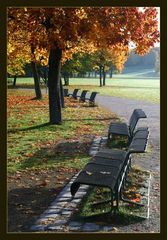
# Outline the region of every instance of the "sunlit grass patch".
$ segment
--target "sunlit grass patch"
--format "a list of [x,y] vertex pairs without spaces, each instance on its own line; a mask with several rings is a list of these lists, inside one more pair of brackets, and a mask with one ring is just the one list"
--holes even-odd
[[[100,93],[102,95],[117,97],[132,99],[147,101],[153,103],[159,103],[160,101],[160,90],[159,85],[156,85],[155,88],[150,86],[146,87],[143,84],[142,86],[143,82],[141,82],[141,87],[138,87],[140,86],[134,84],[132,80],[131,79],[131,83],[132,87],[126,86],[115,85],[99,87],[95,86],[72,85],[67,88],[72,89],[77,88],[84,89],[88,89],[91,91],[96,91]],[[152,82],[152,83],[154,87],[154,82]]]
[[[134,99],[152,102],[153,103],[159,103],[160,101],[160,80],[157,76],[157,78],[148,78],[144,77],[139,78],[131,75],[131,74],[122,75],[120,74],[121,75],[116,75],[112,78],[107,78],[106,81],[106,86],[100,87],[99,86],[99,79],[97,78],[70,78],[70,84],[69,86],[65,86],[64,88],[68,88],[71,92],[74,88],[78,88],[82,90],[87,89],[90,91],[96,91],[103,95],[118,97]],[[17,86],[26,88],[29,87],[34,88],[33,82],[33,78],[18,78]]]
[[[67,166],[79,169],[85,164],[89,157],[87,148],[88,149],[93,139],[97,135],[101,135],[105,132],[108,125],[112,118],[116,117],[116,116],[98,107],[84,107],[82,103],[77,102],[72,102],[70,98],[65,100],[66,107],[62,110],[63,120],[63,125],[49,125],[48,97],[45,95],[42,101],[32,100],[33,96],[33,91],[9,90],[8,93],[8,117],[7,121],[8,127],[7,126],[8,134],[8,171],[11,172],[35,167],[40,168],[49,168],[66,165]],[[59,143],[64,143],[64,149],[62,149],[62,154],[53,151]],[[68,144],[72,148],[70,153],[64,153]],[[78,142],[83,147],[78,147]],[[73,151],[77,148],[78,152]]]
[[148,101],[154,103],[159,103],[160,101],[160,81],[157,77],[157,79],[150,79],[144,78],[138,79],[134,77],[129,79],[123,78],[122,79],[120,75],[120,78],[115,78],[107,79],[106,82],[106,86],[100,87],[95,85],[99,85],[98,79],[74,79],[70,80],[70,86],[67,87],[71,90],[75,88],[84,89],[88,89],[91,91],[96,91],[103,95],[118,97]]

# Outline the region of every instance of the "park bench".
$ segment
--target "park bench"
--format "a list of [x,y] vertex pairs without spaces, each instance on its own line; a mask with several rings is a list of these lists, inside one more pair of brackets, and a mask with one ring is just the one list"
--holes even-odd
[[92,106],[96,105],[95,104],[95,100],[96,96],[98,93],[99,92],[92,92],[90,96],[90,97],[87,98],[87,97],[84,99],[89,101],[89,105]]
[[65,88],[63,89],[64,93],[64,97],[67,97],[68,95],[68,89]]
[[75,89],[74,88],[73,93],[68,93],[68,96],[70,96],[74,98],[75,99],[77,99],[77,94],[80,89]]
[[81,184],[93,186],[104,187],[109,188],[111,192],[111,199],[105,201],[99,202],[102,203],[111,203],[111,210],[119,210],[119,201],[121,200],[125,202],[136,204],[143,207],[143,204],[134,202],[128,199],[123,198],[122,193],[122,189],[124,188],[127,177],[128,172],[131,166],[131,153],[144,153],[147,145],[148,137],[149,133],[148,128],[137,130],[135,133],[127,151],[120,150],[116,149],[108,149],[108,153],[105,153],[100,150],[85,166],[83,170],[82,169],[77,177],[71,185],[71,193],[74,197]]
[[84,102],[85,102],[85,98],[87,93],[89,90],[83,90],[80,95],[76,96],[79,98],[79,101]]
[[130,141],[132,137],[136,126],[139,119],[141,118],[145,118],[147,117],[143,110],[141,109],[134,109],[134,110],[131,116],[129,121],[129,125],[126,123],[125,122],[121,123],[120,122],[116,123],[110,123],[108,130],[108,140],[110,140],[112,136],[112,135],[116,135],[127,136],[129,140]]

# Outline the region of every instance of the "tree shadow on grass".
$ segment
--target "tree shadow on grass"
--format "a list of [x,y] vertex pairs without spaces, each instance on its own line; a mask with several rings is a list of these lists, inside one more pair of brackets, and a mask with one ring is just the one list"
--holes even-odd
[[51,124],[48,122],[46,123],[45,123],[33,126],[26,128],[17,128],[8,130],[8,133],[13,133],[23,131],[32,130],[41,129],[41,128],[49,126]]
[[64,163],[64,164],[69,160],[69,156],[62,156],[62,154],[55,156],[52,154],[49,155],[47,149],[43,149],[33,153],[35,154],[31,157],[26,158],[25,160],[20,163],[20,165],[19,170],[23,170],[27,168],[34,168],[43,167],[45,165],[50,164],[48,165],[53,165],[57,163]]
[[[77,165],[73,161],[73,157],[80,156],[81,156],[81,148],[84,155],[87,148],[88,150],[88,143],[86,143],[77,141],[73,142],[61,142],[51,148],[46,146],[45,148],[35,152],[33,156],[26,158],[25,161],[21,162],[19,170],[31,169],[35,169],[35,175],[33,175],[33,170],[29,172],[22,171],[21,176],[16,175],[16,181],[10,181],[10,190],[8,194],[8,232],[29,232],[32,225],[34,225],[40,214],[44,212],[48,207],[54,199],[57,194],[60,190],[59,184],[60,185],[64,184],[72,175],[78,171],[75,167]],[[53,166],[52,170],[47,170],[40,173],[40,169],[46,169],[42,165],[48,163],[48,160],[54,164],[59,163],[63,163],[61,168],[56,168],[56,165]],[[69,162],[69,157],[74,169],[70,172],[65,170],[64,173],[62,168],[68,166],[65,164]],[[49,178],[50,179],[49,183],[50,185],[46,187],[38,184],[44,181],[41,181]],[[50,156],[48,152],[52,148],[52,153]],[[77,162],[81,162],[80,161],[79,157],[78,158]],[[62,182],[59,182],[62,176]]]
[[33,84],[31,85],[15,85],[17,86],[9,85],[6,87],[9,89],[22,89],[22,88],[30,90],[34,90],[34,88]]
[[103,225],[112,225],[110,224],[117,226],[126,226],[132,224],[141,222],[145,220],[144,218],[140,217],[134,215],[126,214],[119,212],[115,213],[115,214],[110,212],[106,212],[106,213],[97,214],[92,216],[82,216],[74,218],[73,219],[74,221],[89,222],[96,223],[100,222]]
[[8,232],[26,232],[30,231],[30,227],[35,224],[35,222],[40,215],[41,214],[45,211],[55,198],[56,194],[60,191],[61,188],[46,188],[38,187],[34,186],[36,187],[24,188],[20,188],[18,187],[11,190],[8,194]]
[[[41,129],[45,127],[51,126],[55,126],[53,125],[51,125],[50,122],[47,122],[45,123],[33,126],[26,128],[20,128],[10,129],[9,128],[8,133],[14,133],[18,132],[27,131],[27,130],[29,131],[34,130]],[[116,120],[119,118],[114,117],[111,117],[107,118],[88,118],[78,119],[80,118],[76,119],[75,118],[71,119],[66,119],[62,120],[65,122],[68,121],[66,122],[73,121],[71,122],[75,121],[74,122],[78,121],[82,122],[83,121],[95,121],[93,120],[102,121],[112,120]],[[56,130],[54,129],[53,129],[54,131]],[[58,126],[60,125],[55,125]]]
[[59,143],[55,146],[53,150],[55,153],[55,154],[68,155],[72,156],[78,154],[88,154],[89,149],[92,141],[91,142],[91,138],[89,141],[82,142],[78,140],[78,141],[71,142],[65,141]]
[[117,120],[120,118],[114,117],[110,117],[106,118],[88,118],[78,119],[80,118],[76,119],[64,119],[64,121],[93,121],[91,120],[104,121],[113,120]]
[[[136,214],[135,210],[132,206],[129,210],[128,205],[123,205],[119,207],[119,211],[113,211],[109,202],[108,203],[104,203],[96,206],[92,204],[95,201],[88,202],[90,203],[87,202],[94,187],[90,187],[88,191],[86,197],[85,195],[82,202],[81,202],[79,210],[76,211],[72,217],[72,221],[87,222],[99,224],[104,226],[108,225],[117,226],[117,227],[122,226],[126,226],[132,224],[141,222],[145,220],[145,218]],[[103,200],[108,200],[108,192],[106,192],[106,195],[103,195]]]
[[32,156],[25,158],[25,160],[19,163],[19,170],[24,170],[27,168],[34,168],[43,167],[48,165],[51,166],[56,167],[56,164],[61,165],[59,164],[67,165],[65,164],[70,165],[74,168],[76,163],[77,162],[73,163],[74,159],[78,158],[78,164],[81,164],[80,158],[88,156],[88,152],[90,147],[91,142],[92,142],[90,138],[88,138],[90,139],[84,142],[77,141],[77,140],[73,142],[63,141],[49,147],[44,145],[41,149],[35,152]]

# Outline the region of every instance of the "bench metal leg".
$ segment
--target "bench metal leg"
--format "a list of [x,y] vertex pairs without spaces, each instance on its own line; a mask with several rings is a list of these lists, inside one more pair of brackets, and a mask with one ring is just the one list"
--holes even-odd
[[113,209],[113,192],[111,190],[111,212]]
[[120,195],[119,197],[119,192],[117,190],[116,197],[116,207],[118,210],[119,206],[119,201]]
[[116,196],[116,200],[117,204],[115,207],[113,203],[114,199],[114,195],[112,191],[111,192],[111,199],[102,201],[96,202],[90,205],[93,207],[103,204],[108,203],[112,204],[111,205],[111,213],[113,210],[117,210],[118,208],[118,201]]
[[128,146],[129,146],[132,140],[132,137],[128,137]]
[[110,139],[111,134],[109,132],[108,134],[108,140],[107,138],[108,142],[111,138]]
[[125,177],[122,183],[122,189],[125,189],[126,185],[126,180],[127,176],[126,175],[128,174],[125,174]]
[[[122,200],[124,202],[133,204],[139,206],[144,206],[146,205],[138,202],[135,202],[131,200],[127,199],[122,196],[122,187],[120,190],[120,200]],[[126,181],[127,183],[127,180]]]
[[105,201],[101,201],[93,203],[90,205],[94,207],[99,205],[112,202],[112,200],[103,200]]
[[143,207],[144,206],[146,205],[141,203],[140,203],[132,201],[133,200],[126,199],[122,197],[122,196],[121,194],[120,199],[124,202],[129,203],[139,206]]

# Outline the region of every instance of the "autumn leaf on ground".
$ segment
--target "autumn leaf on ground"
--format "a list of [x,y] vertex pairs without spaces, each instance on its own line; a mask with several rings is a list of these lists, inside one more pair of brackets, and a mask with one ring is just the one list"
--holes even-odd
[[42,180],[44,181],[37,186],[44,187],[51,181],[47,180]]
[[25,153],[24,155],[27,157],[32,157],[34,155],[31,153]]

